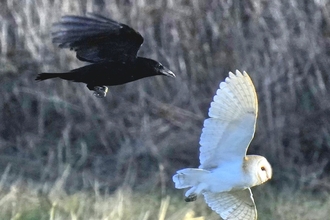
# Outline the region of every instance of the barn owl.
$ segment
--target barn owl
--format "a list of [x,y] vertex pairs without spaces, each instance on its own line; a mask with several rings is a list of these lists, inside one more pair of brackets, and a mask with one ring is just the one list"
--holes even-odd
[[222,82],[214,97],[208,112],[209,118],[204,121],[204,125],[200,139],[200,164],[199,168],[188,168],[180,170],[173,176],[173,180],[177,189],[190,188],[185,194],[187,202],[196,200],[198,195],[203,194],[206,202],[210,208],[220,215],[224,220],[252,220],[257,219],[257,212],[252,193],[250,188],[254,186],[262,184],[272,177],[272,168],[266,158],[258,155],[246,155],[247,149],[254,135],[258,110],[258,106],[257,95],[252,81],[246,72],[242,73],[236,69],[236,74],[229,72],[229,76]]

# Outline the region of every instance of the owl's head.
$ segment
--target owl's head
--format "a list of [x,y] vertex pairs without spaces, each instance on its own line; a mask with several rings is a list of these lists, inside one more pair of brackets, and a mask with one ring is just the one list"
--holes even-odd
[[257,155],[247,155],[244,159],[244,170],[248,172],[251,178],[251,187],[254,186],[259,185],[267,181],[272,178],[272,170],[271,166],[265,157],[264,157]]

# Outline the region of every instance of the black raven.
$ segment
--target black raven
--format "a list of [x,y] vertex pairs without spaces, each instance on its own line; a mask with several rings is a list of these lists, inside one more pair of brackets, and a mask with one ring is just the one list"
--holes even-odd
[[106,86],[118,85],[126,83],[150,76],[161,75],[175,77],[174,73],[155,60],[142,57],[137,57],[137,53],[144,40],[140,34],[130,27],[99,15],[93,14],[87,14],[87,17],[77,16],[63,16],[59,23],[54,24],[54,32],[52,33],[53,43],[58,43],[60,48],[69,48],[76,51],[76,55],[79,60],[93,63],[64,73],[44,73],[38,74],[36,80],[44,80],[57,77],[63,79],[78,82],[82,82],[87,84],[88,89],[94,90],[94,95],[101,98],[105,97],[108,89]]

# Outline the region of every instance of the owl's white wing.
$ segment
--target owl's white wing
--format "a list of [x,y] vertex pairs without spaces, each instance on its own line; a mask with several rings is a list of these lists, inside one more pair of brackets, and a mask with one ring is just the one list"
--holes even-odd
[[225,81],[220,83],[220,87],[217,91],[209,110],[209,118],[205,120],[200,140],[200,160],[201,164],[199,168],[208,169],[220,166],[223,163],[236,161],[243,161],[242,158],[246,155],[246,151],[254,135],[257,115],[258,110],[257,95],[252,81],[246,72],[241,73],[237,69],[235,74],[229,71],[229,77],[226,78]]
[[207,192],[203,193],[206,202],[211,209],[217,213],[225,220],[253,220],[257,219],[257,212],[252,193],[250,188],[243,190],[233,191],[227,192],[215,193]]

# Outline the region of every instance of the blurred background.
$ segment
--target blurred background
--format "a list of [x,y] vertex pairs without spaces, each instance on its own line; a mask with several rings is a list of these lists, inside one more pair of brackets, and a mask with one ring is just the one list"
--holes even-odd
[[[273,166],[273,179],[264,186],[257,187],[254,191],[260,219],[324,219],[329,216],[330,168],[330,101],[329,97],[330,41],[330,0],[273,0],[210,0],[206,1],[190,0],[79,0],[75,1],[55,0],[5,0],[0,3],[0,172],[1,176],[0,185],[2,219],[103,219],[205,219],[219,219],[205,205],[202,199],[195,204],[186,204],[183,200],[183,190],[174,190],[171,178],[177,169],[198,166],[199,140],[203,121],[207,116],[209,105],[220,82],[227,76],[229,71],[244,70],[249,73],[255,85],[259,99],[259,113],[255,137],[247,153],[264,155]],[[110,87],[107,97],[103,99],[95,98],[85,85],[57,79],[41,82],[33,80],[39,72],[64,72],[87,64],[76,60],[74,52],[57,48],[51,41],[51,26],[64,15],[83,15],[87,12],[94,12],[127,24],[141,33],[145,40],[138,55],[158,60],[176,74],[176,79],[160,76],[147,78],[120,86]],[[140,208],[130,216],[123,207],[137,207],[124,201],[140,201],[144,197],[144,202],[151,201],[146,209]],[[92,210],[87,218],[86,206]],[[96,207],[104,207],[99,213]]]

